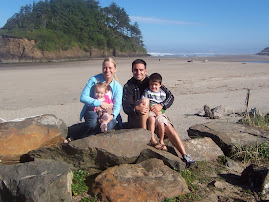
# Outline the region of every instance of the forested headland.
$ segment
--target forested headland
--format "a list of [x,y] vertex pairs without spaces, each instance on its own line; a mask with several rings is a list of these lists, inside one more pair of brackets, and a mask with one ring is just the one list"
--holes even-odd
[[129,16],[126,12],[124,8],[119,7],[115,2],[108,7],[101,8],[98,1],[92,0],[45,0],[36,2],[31,5],[22,6],[19,12],[14,14],[0,30],[0,34],[2,38],[6,37],[17,38],[25,38],[30,41],[33,40],[36,48],[42,51],[52,52],[57,51],[63,51],[75,48],[88,52],[93,49],[109,51],[115,54],[115,52],[129,52],[141,54],[147,54],[146,50],[143,43],[142,34],[137,23],[132,24]]
[[269,47],[268,47],[264,49],[258,53],[256,54],[259,55],[269,55]]

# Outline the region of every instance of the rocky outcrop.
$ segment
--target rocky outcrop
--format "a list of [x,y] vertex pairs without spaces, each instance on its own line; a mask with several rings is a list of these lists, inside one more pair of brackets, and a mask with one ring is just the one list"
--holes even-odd
[[192,126],[188,129],[188,133],[191,138],[200,137],[209,137],[221,148],[225,155],[230,156],[231,151],[232,151],[234,146],[240,147],[249,146],[255,147],[260,144],[264,142],[269,142],[269,133],[266,131],[246,125],[236,123],[220,122],[210,122],[203,124],[197,124]]
[[[205,192],[209,196],[208,201],[221,199],[225,200],[236,195],[235,199],[245,199],[245,194],[238,198],[238,193],[243,193],[239,190],[234,191],[234,184],[245,187],[268,196],[268,166],[251,169],[247,169],[240,175],[243,169],[242,165],[226,157],[217,158],[228,151],[235,145],[255,145],[268,140],[268,132],[239,124],[220,122],[214,122],[192,126],[189,130],[189,135],[196,138],[183,142],[187,151],[197,163],[188,170],[184,170],[187,166],[182,160],[181,154],[166,140],[168,151],[163,151],[147,145],[152,134],[144,129],[125,129],[94,135],[80,139],[74,140],[67,144],[53,144],[49,147],[44,144],[36,150],[32,150],[32,139],[42,139],[42,137],[32,138],[27,137],[44,127],[48,133],[53,127],[65,134],[66,127],[60,127],[62,123],[53,115],[42,115],[44,116],[31,117],[20,120],[7,121],[3,120],[0,124],[0,136],[7,130],[12,128],[11,135],[3,136],[3,141],[8,141],[10,137],[15,137],[26,131],[28,126],[34,130],[25,134],[26,138],[13,141],[13,143],[29,142],[29,152],[20,158],[20,164],[10,165],[3,165],[7,162],[0,162],[0,201],[75,201],[80,199],[71,196],[71,182],[72,174],[70,170],[84,170],[91,175],[86,178],[88,191],[80,196],[90,194],[104,201],[160,201],[168,198],[172,198],[189,192],[188,188],[180,173],[186,177],[193,171],[194,177],[198,171],[200,180],[196,180],[190,185],[201,187],[199,194]],[[214,193],[214,187],[224,192]],[[230,193],[235,195],[227,197]],[[214,181],[208,181],[208,177]],[[0,147],[2,152],[3,143]],[[208,163],[197,161],[208,161]],[[219,171],[223,174],[218,175]]]
[[256,54],[259,55],[269,55],[269,47],[266,48],[258,53]]
[[67,136],[67,127],[64,122],[56,117],[57,116],[47,114],[38,116],[19,119],[0,123],[0,161],[6,161],[19,160],[20,156],[27,153],[32,150],[40,148],[56,147],[60,145]]
[[174,171],[164,164],[161,160],[155,159],[151,159],[138,164],[130,165],[132,164],[124,164],[107,169],[103,173],[96,177],[94,183],[92,187],[91,192],[95,195],[102,201],[159,201],[163,200],[167,198],[172,198],[184,194],[189,193],[188,187],[185,181],[178,172]]
[[[109,167],[126,163],[138,163],[152,158],[156,158],[161,160],[172,169],[183,170],[186,168],[185,162],[183,162],[181,154],[175,150],[173,146],[168,146],[168,152],[159,150],[147,145],[150,140],[150,132],[143,129],[124,129],[120,130],[91,136],[85,138],[72,141],[67,145],[63,145],[62,147],[50,148],[45,148],[31,151],[20,160],[23,162],[36,159],[55,159],[67,162],[75,167],[79,167],[83,169],[93,168],[102,171]],[[197,161],[208,161],[215,160],[220,156],[224,155],[221,149],[209,138],[201,138],[185,141],[184,144],[187,152]]]
[[8,63],[31,62],[37,62],[60,61],[73,60],[84,59],[88,59],[92,57],[96,57],[119,56],[141,56],[141,55],[145,56],[146,54],[137,53],[131,52],[130,53],[120,52],[116,50],[104,50],[92,49],[88,51],[84,51],[77,47],[67,50],[59,50],[51,52],[46,51],[42,51],[36,48],[36,44],[34,40],[29,40],[25,38],[14,38],[10,37],[0,36],[0,63]]
[[32,39],[31,41],[27,39],[10,38],[8,37],[0,36],[0,63],[11,63],[24,62],[28,62],[32,61],[33,62],[37,62],[46,61],[41,52],[36,48],[35,47],[35,43]]
[[23,164],[9,165],[4,165],[0,164],[0,201],[66,201],[72,201],[72,193],[71,189],[72,179],[72,172],[69,164],[58,161],[50,160],[41,160],[39,161],[31,162]]

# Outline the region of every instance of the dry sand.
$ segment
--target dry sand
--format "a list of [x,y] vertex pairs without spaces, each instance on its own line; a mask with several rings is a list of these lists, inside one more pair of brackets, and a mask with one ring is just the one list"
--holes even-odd
[[[166,111],[175,127],[183,139],[187,139],[187,129],[192,125],[209,121],[205,117],[193,116],[197,112],[202,111],[205,104],[209,105],[211,108],[221,105],[225,106],[228,110],[236,112],[241,112],[245,110],[245,102],[247,89],[251,89],[249,107],[255,107],[259,109],[263,112],[269,112],[269,63],[246,63],[242,61],[269,61],[269,56],[227,56],[223,57],[191,58],[193,62],[187,62],[190,58],[162,58],[150,57],[143,58],[147,61],[148,75],[152,73],[157,72],[163,75],[163,84],[170,89],[175,97],[174,104]],[[79,100],[82,91],[88,79],[92,76],[101,72],[101,67],[102,59],[92,59],[87,61],[81,61],[54,63],[24,64],[0,64],[0,118],[7,120],[43,114],[54,114],[65,122],[68,127],[79,122],[79,114],[83,105]],[[123,85],[132,77],[131,68],[131,63],[136,58],[116,58],[118,70],[117,74],[121,84]],[[128,119],[122,110],[121,114],[125,122]],[[234,121],[231,117],[222,119],[224,121]],[[204,62],[205,59],[209,61]]]

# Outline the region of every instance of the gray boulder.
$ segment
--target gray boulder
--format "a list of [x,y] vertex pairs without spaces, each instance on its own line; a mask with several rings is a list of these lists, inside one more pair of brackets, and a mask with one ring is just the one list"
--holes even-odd
[[209,117],[211,119],[219,119],[224,117],[225,115],[226,117],[226,108],[221,105],[218,106],[214,108],[210,109],[211,108],[207,105],[204,105],[204,110],[205,114],[204,115],[205,117]]
[[106,170],[98,176],[96,177],[91,190],[91,194],[95,195],[102,201],[111,201],[109,202],[118,201],[160,201],[166,198],[170,198],[189,193],[188,187],[185,181],[178,172],[174,171],[164,164],[161,160],[157,159],[151,159],[138,164],[123,164],[118,166],[112,167]]
[[177,154],[173,147],[167,146],[169,152],[164,151],[153,148],[155,147],[148,146],[148,148],[144,150],[140,153],[139,157],[136,163],[139,163],[145,161],[149,159],[154,158],[162,160],[165,164],[166,165],[173,169],[175,168],[178,170],[183,170],[186,168],[186,164],[183,161]]
[[135,163],[141,151],[148,148],[147,144],[150,142],[151,133],[144,129],[124,129],[95,135],[93,135],[85,138],[72,141],[67,145],[55,148],[44,148],[36,150],[30,152],[22,158],[22,162],[37,159],[57,159],[72,164],[75,168],[86,169],[92,168],[100,170],[104,170],[109,167],[121,164],[128,163]]
[[57,161],[49,160],[41,160],[23,164],[9,165],[4,165],[0,164],[0,201],[6,202],[7,201],[71,201],[72,199],[71,185],[73,176],[69,164]]
[[203,124],[197,124],[192,126],[188,129],[188,133],[189,137],[193,138],[202,137],[208,137],[212,139],[222,150],[226,156],[230,156],[232,150],[234,146],[241,147],[248,146],[252,146],[254,147],[264,142],[269,142],[269,132],[256,128],[246,125],[236,123],[220,122],[210,122]]
[[218,159],[219,156],[224,156],[224,154],[220,147],[210,138],[204,137],[206,138],[197,138],[185,141],[184,142],[185,148],[187,153],[190,154],[194,161],[210,161]]

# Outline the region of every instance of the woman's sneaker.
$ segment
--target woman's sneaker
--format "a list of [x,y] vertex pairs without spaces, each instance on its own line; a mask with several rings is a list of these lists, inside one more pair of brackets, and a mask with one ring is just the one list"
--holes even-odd
[[185,154],[184,157],[183,157],[186,163],[187,168],[188,167],[195,164],[195,161],[191,158],[189,154]]

